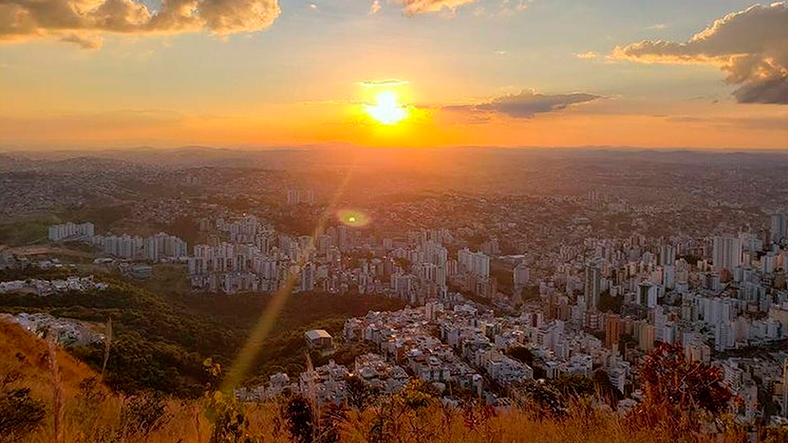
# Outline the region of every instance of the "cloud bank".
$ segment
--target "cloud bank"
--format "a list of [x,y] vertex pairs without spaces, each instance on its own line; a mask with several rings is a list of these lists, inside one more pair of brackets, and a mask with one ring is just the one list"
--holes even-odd
[[261,31],[272,25],[281,12],[277,0],[163,0],[158,10],[152,11],[145,5],[135,0],[0,0],[0,40],[22,40],[53,35],[58,36],[64,41],[76,43],[85,48],[95,48],[100,46],[102,33],[137,34],[167,34],[206,31],[219,36],[225,36],[236,33]]
[[719,65],[727,73],[726,82],[740,86],[732,93],[739,103],[757,103],[788,104],[788,4],[781,2],[769,6],[755,5],[745,10],[729,14],[684,43],[660,41],[645,41],[615,48],[612,58],[648,63],[690,63]]

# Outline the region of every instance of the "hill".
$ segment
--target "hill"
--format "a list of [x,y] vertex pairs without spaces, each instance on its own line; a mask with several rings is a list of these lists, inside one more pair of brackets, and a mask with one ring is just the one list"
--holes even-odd
[[[40,297],[23,294],[7,294],[0,298],[0,313],[47,313],[57,317],[101,324],[111,319],[113,323],[112,351],[109,356],[106,381],[112,387],[128,393],[148,389],[182,397],[198,397],[208,381],[202,363],[207,357],[227,367],[234,360],[261,314],[267,309],[272,297],[258,294],[237,294],[230,296],[215,294],[184,294],[176,290],[145,288],[107,277],[101,277],[111,286],[103,291],[71,292]],[[310,329],[325,329],[335,335],[341,333],[345,318],[366,314],[370,310],[400,309],[401,301],[381,297],[353,295],[342,296],[316,293],[298,293],[288,298],[252,367],[251,376],[267,377],[271,373],[282,371],[295,375],[304,369],[304,332]],[[94,368],[101,368],[104,358],[104,347],[100,342],[84,347],[68,348],[71,353]],[[354,357],[353,352],[342,352],[351,362]],[[36,278],[48,278],[46,273]]]
[[[7,377],[9,374],[20,377],[26,386],[30,387],[34,394],[43,397],[51,394],[51,376],[48,364],[48,347],[45,341],[37,338],[17,325],[0,319],[0,374]],[[88,365],[65,352],[59,349],[56,353],[61,383],[67,393],[73,393],[79,390],[79,384],[86,378],[99,376]]]
[[[242,404],[217,392],[199,399],[182,401],[152,393],[126,395],[110,391],[99,382],[97,372],[62,352],[56,351],[57,368],[62,382],[53,384],[47,344],[17,326],[0,322],[0,442],[61,443],[113,442],[188,443],[225,443],[282,442],[305,443],[483,443],[539,442],[544,443],[583,442],[588,443],[655,443],[659,442],[734,443],[745,441],[745,433],[729,423],[713,434],[681,431],[661,422],[646,423],[632,420],[603,408],[596,408],[591,398],[575,398],[566,414],[553,415],[540,408],[538,402],[497,410],[472,401],[455,407],[444,405],[425,384],[413,383],[397,394],[379,397],[362,409],[345,406],[315,409],[307,399],[295,395],[257,404]],[[785,434],[762,435],[764,441],[772,443],[783,441]],[[56,391],[62,392],[62,401],[56,402]],[[17,392],[26,392],[22,402]]]

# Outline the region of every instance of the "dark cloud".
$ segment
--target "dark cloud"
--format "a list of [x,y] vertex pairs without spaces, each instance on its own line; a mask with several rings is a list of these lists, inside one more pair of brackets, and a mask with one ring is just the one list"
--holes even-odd
[[729,14],[684,43],[660,41],[644,41],[616,48],[611,57],[647,63],[694,63],[719,65],[728,75],[725,81],[739,86],[732,95],[741,103],[759,103],[788,104],[788,7],[784,1],[766,6],[756,5],[742,11]]
[[101,33],[144,34],[165,34],[206,31],[212,34],[222,36],[243,32],[253,32],[267,29],[281,13],[277,0],[163,0],[158,11],[152,11],[144,4],[134,0],[0,0],[0,40],[23,40],[51,35],[59,36],[62,41],[77,43],[84,48],[92,49],[101,46]]
[[488,102],[468,107],[465,107],[475,111],[483,111],[500,113],[517,118],[529,118],[539,113],[545,113],[559,111],[564,109],[574,104],[589,102],[602,98],[601,96],[587,93],[576,93],[552,95],[540,94],[530,91],[523,91],[517,94],[507,95],[495,98]]

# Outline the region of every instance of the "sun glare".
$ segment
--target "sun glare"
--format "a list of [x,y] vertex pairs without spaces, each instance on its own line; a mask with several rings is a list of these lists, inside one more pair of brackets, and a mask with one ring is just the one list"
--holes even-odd
[[373,105],[365,105],[364,108],[366,113],[372,118],[378,122],[385,125],[395,125],[408,117],[409,113],[408,109],[400,104],[396,93],[392,91],[382,91],[375,96],[376,103]]

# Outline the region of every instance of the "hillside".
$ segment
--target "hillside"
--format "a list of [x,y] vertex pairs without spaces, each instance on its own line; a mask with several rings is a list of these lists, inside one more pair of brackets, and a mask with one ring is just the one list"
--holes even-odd
[[[17,325],[0,319],[0,374],[6,377],[10,374],[18,373],[22,377],[21,381],[27,386],[31,388],[33,394],[44,397],[51,394],[51,376],[48,365],[48,347],[45,341],[37,338]],[[56,353],[61,383],[67,393],[74,393],[79,390],[79,385],[84,379],[99,376],[88,365],[78,360],[66,352],[59,349]]]
[[[208,381],[202,363],[207,357],[227,367],[234,360],[260,315],[269,307],[270,295],[237,294],[232,297],[214,294],[183,294],[177,291],[141,287],[121,281],[103,277],[111,286],[104,291],[72,292],[40,297],[22,294],[7,294],[0,298],[0,313],[47,313],[56,317],[102,324],[111,319],[113,323],[112,351],[107,362],[106,382],[113,388],[129,393],[149,389],[181,397],[198,397]],[[266,377],[273,372],[284,371],[294,375],[303,370],[305,345],[303,335],[306,330],[320,328],[338,336],[346,318],[365,314],[370,310],[399,309],[403,304],[399,301],[382,297],[301,293],[288,297],[248,376]],[[104,348],[101,342],[69,349],[71,353],[94,368],[101,368],[104,357]],[[348,359],[351,364],[354,356],[351,348],[341,349]],[[49,272],[34,275],[38,278],[52,278]],[[9,279],[29,277],[33,274],[7,276]]]
[[[117,442],[183,443],[220,442],[375,443],[379,442],[498,443],[530,442],[553,443],[575,442],[602,443],[662,442],[731,443],[744,441],[744,434],[733,427],[722,427],[723,431],[713,435],[683,432],[659,422],[647,425],[592,406],[588,399],[573,399],[568,414],[557,416],[547,414],[533,405],[505,410],[495,410],[472,402],[456,408],[444,407],[425,385],[414,383],[399,394],[381,397],[361,410],[349,407],[323,409],[319,420],[315,420],[308,401],[299,396],[258,404],[240,404],[217,393],[197,400],[179,401],[156,394],[142,394],[131,396],[111,392],[97,381],[98,375],[88,367],[63,352],[57,352],[57,368],[62,381],[57,386],[63,391],[63,407],[56,408],[47,344],[15,325],[0,322],[0,376],[3,382],[0,392],[0,442]],[[36,419],[35,408],[25,410],[32,423],[20,432],[18,416],[21,410],[9,401],[9,391],[30,388],[28,402],[43,408],[44,414]],[[762,440],[777,443],[786,435],[772,434]],[[61,410],[64,419],[56,427],[55,418]]]

